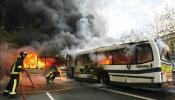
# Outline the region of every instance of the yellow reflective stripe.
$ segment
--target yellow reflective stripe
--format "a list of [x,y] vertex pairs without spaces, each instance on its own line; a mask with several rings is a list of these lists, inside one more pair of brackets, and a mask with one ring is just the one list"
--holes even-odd
[[11,72],[11,74],[20,74],[20,72]]
[[61,77],[63,77],[63,74],[61,70],[58,70],[60,74]]
[[46,76],[48,77],[49,76],[54,72],[49,72]]
[[54,81],[49,80],[49,83],[52,83]]
[[22,66],[18,66],[18,68],[22,68]]
[[9,92],[9,91],[5,89],[4,92]]
[[15,65],[13,65],[11,73],[13,73],[15,70]]
[[52,73],[51,78],[53,75]]
[[47,75],[47,77],[51,75],[49,72]]
[[22,81],[22,76],[20,72],[19,77],[21,83]]
[[11,94],[16,94],[15,90],[17,85],[17,79],[14,79],[14,84],[13,85],[12,92],[9,93]]
[[[11,72],[11,74],[20,74],[20,72],[15,72],[15,65],[13,65]],[[22,66],[18,66],[18,68],[21,67],[22,69]]]
[[16,94],[16,92],[11,92],[8,94]]

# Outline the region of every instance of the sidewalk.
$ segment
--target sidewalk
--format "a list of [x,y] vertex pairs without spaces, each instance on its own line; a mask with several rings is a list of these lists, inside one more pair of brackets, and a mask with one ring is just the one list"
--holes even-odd
[[[41,74],[30,74],[30,76],[34,84],[34,88],[32,88],[32,85],[30,80],[24,73],[22,76],[22,82],[21,82],[22,84],[23,92],[26,93],[47,92],[53,91],[57,91],[69,89],[72,87],[72,80],[65,77],[56,78],[52,84],[47,84],[45,78],[45,76]],[[7,77],[3,77],[1,81],[0,79],[0,94],[2,94],[5,87],[8,82],[9,78]],[[17,93],[21,93],[22,92],[20,83],[17,89]]]

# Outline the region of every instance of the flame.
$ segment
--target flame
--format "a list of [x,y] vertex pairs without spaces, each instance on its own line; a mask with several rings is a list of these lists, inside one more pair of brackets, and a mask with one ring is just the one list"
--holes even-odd
[[39,57],[37,53],[36,52],[32,52],[28,54],[24,60],[24,68],[43,68],[50,67],[55,61],[55,59],[50,57],[51,58],[43,57]]
[[40,68],[44,68],[46,66],[45,61],[45,59],[43,58],[38,58],[37,61],[38,59],[37,67]]
[[31,53],[29,53],[24,60],[24,68],[36,68],[37,64],[37,55],[38,57],[37,53],[33,52]]
[[112,59],[106,58],[107,59],[103,59],[100,63],[101,64],[106,64],[104,65],[112,64]]
[[98,59],[99,64],[104,64],[105,65],[112,64],[112,56],[104,55],[100,55],[99,54]]
[[112,64],[112,59],[106,59],[105,62],[105,64]]
[[46,60],[45,67],[49,67],[54,64],[52,63],[55,63],[55,59],[50,57],[49,59],[49,57],[44,59]]

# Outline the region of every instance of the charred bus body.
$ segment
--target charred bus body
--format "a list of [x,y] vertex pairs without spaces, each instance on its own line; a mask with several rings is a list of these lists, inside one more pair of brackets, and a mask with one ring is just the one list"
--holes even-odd
[[128,43],[110,46],[102,47],[94,49],[89,50],[85,50],[77,53],[76,56],[68,55],[67,54],[66,61],[66,65],[68,68],[68,76],[72,77],[76,79],[86,80],[93,81],[102,82],[100,83],[107,84],[114,83],[122,85],[140,86],[149,87],[162,87],[171,86],[173,77],[172,74],[172,67],[168,53],[168,49],[167,45],[162,42],[162,41],[158,39],[154,39],[154,40],[145,41]]

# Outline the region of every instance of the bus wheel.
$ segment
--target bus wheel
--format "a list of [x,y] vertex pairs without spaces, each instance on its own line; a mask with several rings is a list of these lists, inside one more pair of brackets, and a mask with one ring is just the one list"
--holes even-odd
[[99,82],[102,84],[109,85],[110,82],[109,75],[107,74],[103,75],[101,75],[99,79]]

